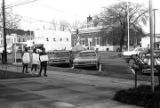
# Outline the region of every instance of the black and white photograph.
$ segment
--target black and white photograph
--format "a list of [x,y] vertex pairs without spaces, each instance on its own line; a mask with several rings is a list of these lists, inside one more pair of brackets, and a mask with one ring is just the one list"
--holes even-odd
[[160,0],[0,0],[0,108],[160,108]]

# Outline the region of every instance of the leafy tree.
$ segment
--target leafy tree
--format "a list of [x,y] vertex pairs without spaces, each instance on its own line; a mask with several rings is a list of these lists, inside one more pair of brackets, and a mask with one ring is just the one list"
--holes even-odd
[[104,9],[100,14],[95,16],[94,21],[94,25],[102,24],[104,27],[103,32],[107,32],[105,33],[108,34],[108,38],[113,41],[113,44],[115,44],[118,42],[120,46],[120,50],[122,50],[122,48],[125,43],[125,42],[127,35],[127,29],[128,29],[127,25],[128,25],[127,19],[128,11],[129,13],[130,37],[132,38],[136,37],[139,38],[144,35],[144,32],[142,28],[143,25],[147,24],[148,16],[148,9],[144,8],[143,5],[135,3],[128,2],[128,9],[127,6],[127,2],[121,2],[117,4],[115,4],[113,5],[107,8],[108,7],[104,7]]

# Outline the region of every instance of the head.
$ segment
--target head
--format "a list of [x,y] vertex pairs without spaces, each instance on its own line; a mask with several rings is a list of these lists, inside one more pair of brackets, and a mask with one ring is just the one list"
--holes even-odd
[[42,48],[42,52],[45,52],[45,48]]
[[28,48],[26,46],[25,48],[25,52],[28,52]]
[[34,48],[33,51],[33,53],[36,53],[36,48]]

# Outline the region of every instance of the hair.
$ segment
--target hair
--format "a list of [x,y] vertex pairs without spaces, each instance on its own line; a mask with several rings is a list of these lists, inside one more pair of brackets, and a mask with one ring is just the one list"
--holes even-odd
[[36,48],[35,49],[34,47],[33,52],[36,53]]
[[45,52],[45,48],[43,46],[42,51]]

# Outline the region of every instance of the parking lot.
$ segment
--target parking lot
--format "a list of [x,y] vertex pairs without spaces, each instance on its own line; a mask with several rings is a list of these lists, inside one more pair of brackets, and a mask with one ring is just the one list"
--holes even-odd
[[[83,68],[79,68],[73,69],[67,65],[52,66],[48,66],[48,70],[52,71],[53,69],[53,71],[68,72],[80,74],[89,74],[93,75],[109,77],[113,77],[129,79],[134,79],[134,75],[130,70],[128,66],[128,65],[125,60],[121,57],[119,52],[99,52],[100,54],[100,62],[102,66],[101,72],[97,70],[93,67],[87,68],[89,67]],[[138,75],[138,79],[143,80],[148,80],[146,81],[150,80],[150,76]],[[8,54],[8,63],[12,63],[14,62],[13,57],[11,54]]]

